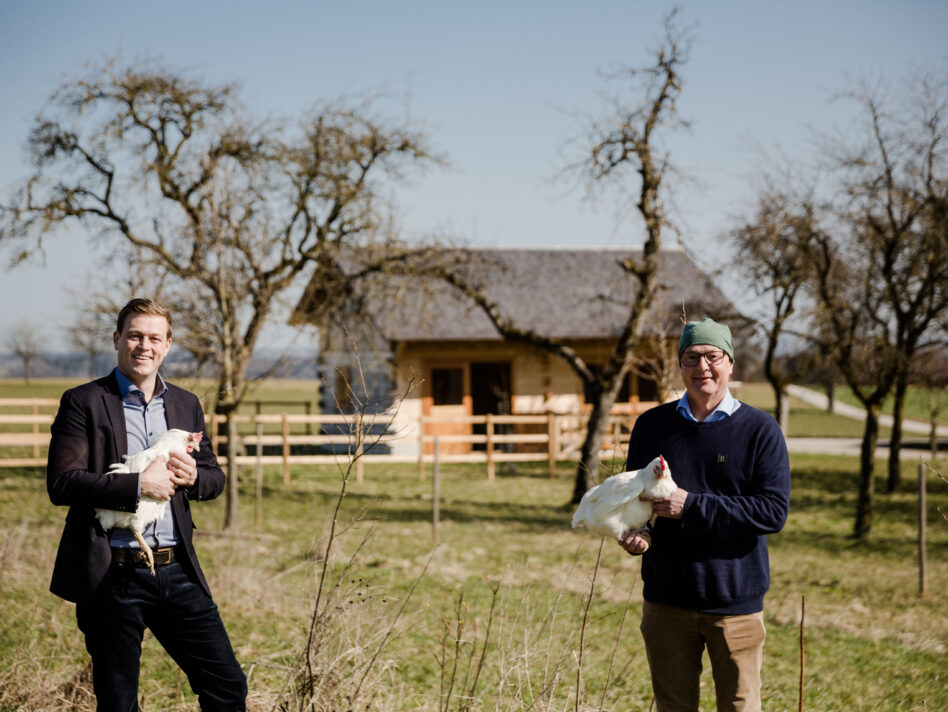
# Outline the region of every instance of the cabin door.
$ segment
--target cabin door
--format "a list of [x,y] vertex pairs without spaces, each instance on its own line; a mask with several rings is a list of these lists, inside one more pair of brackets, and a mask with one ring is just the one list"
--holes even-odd
[[[455,419],[461,419],[471,414],[471,400],[468,391],[469,372],[466,363],[436,363],[429,367],[426,388],[426,396],[423,411],[425,415]],[[471,435],[471,426],[469,422],[456,420],[452,422],[428,422],[425,429],[426,434],[448,437],[455,435]],[[471,451],[470,442],[452,442],[442,439],[439,443],[439,449],[441,454],[463,454]],[[425,442],[424,453],[429,455],[434,453],[434,442]]]

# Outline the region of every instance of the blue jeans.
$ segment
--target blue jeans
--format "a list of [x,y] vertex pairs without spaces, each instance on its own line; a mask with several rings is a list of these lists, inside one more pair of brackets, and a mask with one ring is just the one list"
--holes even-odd
[[157,567],[155,576],[145,567],[132,564],[113,564],[92,598],[76,606],[77,621],[93,663],[93,684],[99,710],[128,712],[139,709],[137,702],[142,638],[147,627],[185,673],[193,690],[198,696],[201,710],[244,710],[247,691],[246,677],[237,661],[216,605],[178,561]]

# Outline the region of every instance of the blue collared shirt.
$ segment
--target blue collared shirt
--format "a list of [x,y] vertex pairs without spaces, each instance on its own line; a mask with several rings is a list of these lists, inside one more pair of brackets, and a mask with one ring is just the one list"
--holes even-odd
[[[728,389],[725,396],[715,409],[702,422],[708,423],[718,421],[730,416],[739,408],[741,404],[737,399],[733,397],[729,389]],[[694,422],[699,422],[692,412],[686,391],[679,400],[677,406],[677,410],[687,419]]]
[[[127,454],[133,455],[155,444],[168,429],[163,398],[168,388],[159,374],[157,378],[155,392],[150,402],[146,402],[144,392],[136,386],[116,367],[114,371],[122,396],[127,435]],[[148,525],[142,535],[152,549],[174,546],[178,540],[170,501],[166,505],[165,516],[158,521]],[[129,529],[114,528],[110,537],[111,547],[140,547]],[[141,483],[139,477],[138,496],[141,497]]]

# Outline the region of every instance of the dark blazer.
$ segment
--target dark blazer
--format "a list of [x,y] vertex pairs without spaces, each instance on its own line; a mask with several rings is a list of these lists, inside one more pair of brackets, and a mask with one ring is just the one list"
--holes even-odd
[[[47,471],[47,489],[52,504],[69,506],[50,585],[51,592],[69,601],[78,602],[89,599],[102,580],[112,561],[108,536],[94,516],[95,507],[132,512],[137,506],[137,477],[126,474],[105,474],[112,463],[121,462],[128,449],[124,410],[118,383],[113,373],[103,378],[66,391],[62,396],[59,410],[52,426]],[[198,478],[194,487],[176,490],[171,502],[181,541],[187,553],[184,563],[209,596],[210,591],[195,554],[192,539],[194,527],[190,512],[190,502],[213,499],[223,491],[225,477],[211,448],[200,403],[196,396],[168,383],[164,401],[168,427],[203,433],[200,449],[192,454],[197,462]]]

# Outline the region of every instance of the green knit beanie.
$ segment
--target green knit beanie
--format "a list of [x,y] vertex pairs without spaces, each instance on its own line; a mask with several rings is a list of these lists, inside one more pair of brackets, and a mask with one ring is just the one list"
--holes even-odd
[[734,358],[731,334],[729,327],[706,317],[705,320],[688,322],[683,329],[679,344],[678,354],[679,359],[686,348],[692,345],[710,345],[722,349],[730,358],[733,363]]

